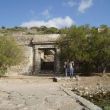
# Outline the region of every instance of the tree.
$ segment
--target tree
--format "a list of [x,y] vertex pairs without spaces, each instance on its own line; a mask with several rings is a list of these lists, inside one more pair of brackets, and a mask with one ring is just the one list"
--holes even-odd
[[1,29],[6,29],[6,27],[4,26],[2,26]]
[[58,44],[61,49],[61,57],[64,59],[68,59],[73,60],[79,64],[79,63],[82,64],[82,63],[85,64],[90,61],[90,59],[88,51],[88,46],[87,37],[89,34],[89,29],[90,31],[89,27],[84,26],[76,27],[78,26],[73,26],[69,29],[68,30],[67,34],[62,35],[62,37],[58,40]]
[[22,49],[18,45],[14,38],[5,36],[0,36],[0,75],[2,75],[6,72],[7,68],[13,65],[19,64],[22,60],[23,57],[21,56],[23,56],[22,51]]
[[109,67],[110,63],[110,33],[109,28],[108,28],[105,26],[103,26],[103,30],[99,32],[98,29],[98,28],[87,26],[89,25],[85,25],[83,26],[78,26],[80,27],[74,26],[73,26],[66,31],[66,33],[62,34],[62,35],[59,39],[57,43],[58,43],[58,45],[61,49],[61,58],[65,60],[66,59],[71,59],[78,63],[80,66],[81,73],[82,72],[96,72],[96,70],[100,70],[100,72],[105,72],[106,68]]
[[[106,69],[110,64],[110,37],[109,28],[107,26],[103,25],[103,30],[99,32],[94,32],[93,30],[91,31],[92,35],[93,36],[91,40],[92,44],[91,48],[92,47],[91,51],[92,49],[91,53],[93,54],[91,56],[93,60],[98,72],[100,72],[100,71],[104,73],[106,70]],[[102,29],[102,26],[101,27]]]

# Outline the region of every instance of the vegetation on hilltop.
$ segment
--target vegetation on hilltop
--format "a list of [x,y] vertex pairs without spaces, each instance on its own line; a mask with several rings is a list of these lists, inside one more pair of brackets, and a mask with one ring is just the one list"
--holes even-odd
[[38,27],[33,27],[29,28],[23,27],[19,27],[7,28],[3,26],[2,28],[1,26],[0,33],[19,33],[19,32],[26,35],[30,35],[41,34],[57,34],[61,33],[61,30],[53,27],[48,28],[44,26]]

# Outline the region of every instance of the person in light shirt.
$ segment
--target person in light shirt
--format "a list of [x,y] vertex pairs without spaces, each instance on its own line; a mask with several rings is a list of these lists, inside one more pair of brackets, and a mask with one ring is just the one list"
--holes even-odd
[[70,61],[69,64],[69,68],[70,78],[73,77],[74,71],[74,61]]
[[65,61],[64,64],[65,74],[66,78],[68,76],[69,68],[69,60]]

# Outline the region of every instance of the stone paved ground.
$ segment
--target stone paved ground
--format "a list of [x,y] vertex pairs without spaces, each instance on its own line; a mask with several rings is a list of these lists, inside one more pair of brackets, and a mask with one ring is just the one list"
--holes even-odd
[[72,97],[62,90],[60,84],[58,83],[54,83],[51,78],[47,77],[19,77],[13,78],[7,77],[9,78],[1,78],[0,81],[0,110],[89,110],[85,107],[78,101],[73,97]]

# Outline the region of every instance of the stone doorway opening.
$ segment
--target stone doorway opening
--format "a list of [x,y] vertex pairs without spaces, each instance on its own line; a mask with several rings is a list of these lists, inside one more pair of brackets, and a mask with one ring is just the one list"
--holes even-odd
[[40,58],[41,62],[40,60],[41,63],[40,68],[41,71],[46,71],[44,72],[49,71],[54,72],[55,66],[55,49],[47,48],[41,48],[40,50],[39,48]]

